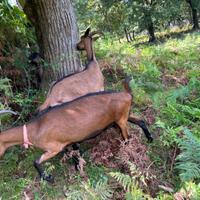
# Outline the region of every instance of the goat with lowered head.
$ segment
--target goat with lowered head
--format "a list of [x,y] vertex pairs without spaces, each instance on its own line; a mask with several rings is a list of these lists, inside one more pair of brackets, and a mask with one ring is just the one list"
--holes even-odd
[[99,32],[90,32],[90,29],[88,28],[85,33],[81,38],[81,40],[77,45],[77,49],[80,50],[85,50],[87,54],[87,58],[88,62],[85,70],[81,72],[74,74],[66,76],[60,80],[53,84],[50,90],[44,103],[39,107],[38,111],[42,112],[41,111],[49,107],[52,107],[59,104],[70,101],[84,95],[88,93],[103,91],[104,89],[104,79],[101,71],[97,62],[93,48],[93,36]]
[[42,179],[49,181],[53,180],[52,176],[46,176],[41,166],[42,163],[53,157],[63,150],[68,145],[76,143],[93,137],[106,127],[115,122],[120,128],[124,139],[127,141],[128,137],[127,120],[137,124],[142,128],[148,140],[152,140],[151,134],[149,132],[143,121],[132,115],[129,116],[129,112],[131,107],[132,97],[130,88],[127,79],[125,82],[125,91],[119,92],[101,92],[88,94],[70,102],[67,102],[49,109],[37,116],[35,119],[23,126],[19,126],[5,131],[0,134],[0,158],[6,150],[6,149],[14,145],[18,145],[23,144],[27,146],[31,144],[38,148],[42,149],[44,152],[39,158],[34,161],[34,165]]

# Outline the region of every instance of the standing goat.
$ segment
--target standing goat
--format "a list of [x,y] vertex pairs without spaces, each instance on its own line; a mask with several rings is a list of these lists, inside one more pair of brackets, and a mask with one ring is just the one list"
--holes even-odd
[[90,29],[87,29],[85,33],[81,38],[81,40],[77,45],[77,49],[80,50],[86,50],[88,63],[85,70],[81,72],[74,74],[66,76],[57,82],[53,84],[44,103],[39,107],[38,111],[42,112],[41,111],[49,107],[54,107],[52,106],[58,105],[62,103],[71,101],[75,99],[88,93],[103,91],[104,89],[104,79],[101,71],[97,62],[93,48],[93,41],[92,43],[93,38],[92,38],[97,32],[90,33]]
[[142,120],[129,115],[132,99],[131,91],[127,79],[125,82],[125,91],[121,92],[103,92],[88,94],[70,102],[67,102],[49,109],[39,115],[32,121],[23,126],[16,127],[5,131],[0,134],[0,157],[3,155],[7,148],[16,145],[24,144],[25,145],[31,144],[38,148],[42,149],[44,152],[41,157],[34,161],[34,165],[42,179],[49,181],[53,180],[52,176],[47,176],[41,166],[41,163],[53,157],[63,150],[68,145],[76,143],[90,138],[95,136],[102,130],[111,124],[116,123],[121,129],[123,138],[127,141],[128,137],[127,123],[128,117],[130,121],[139,125],[143,130],[148,140],[152,140],[151,135]]

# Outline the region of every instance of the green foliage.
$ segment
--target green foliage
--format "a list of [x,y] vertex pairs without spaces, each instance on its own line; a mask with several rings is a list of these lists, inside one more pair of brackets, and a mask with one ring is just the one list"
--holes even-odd
[[200,197],[200,184],[194,184],[196,183],[189,181],[191,182],[188,182],[184,183],[183,187],[173,196],[175,197],[185,199],[198,200]]
[[[19,106],[20,106],[21,110],[19,114],[19,116],[18,120],[23,121],[23,122],[27,121],[27,118],[30,118],[35,111],[36,107],[36,104],[35,106],[34,101],[37,97],[39,93],[37,90],[29,89],[22,92],[18,93],[12,98],[12,102]],[[18,121],[14,122],[17,123],[17,122]]]
[[125,4],[121,1],[115,2],[117,1],[110,1],[98,0],[94,1],[90,0],[89,1],[81,0],[75,0],[74,3],[79,22],[81,28],[85,28],[86,27],[91,26],[94,28],[100,29],[100,30],[120,35],[122,35],[124,27],[124,23],[126,23],[127,17],[127,10]]
[[[157,27],[161,26],[165,23],[170,19],[174,18],[178,13],[179,10],[178,5],[179,7],[178,1],[175,0],[171,1],[165,1],[157,0],[153,2],[151,1],[145,1],[139,0],[135,1],[131,0],[127,0],[127,4],[132,7],[132,11],[130,14],[130,20],[137,23],[139,28],[142,30],[148,28],[149,24],[153,21]],[[170,9],[170,13],[169,11],[168,9]]]
[[184,129],[184,137],[181,141],[180,139],[180,145],[181,153],[177,158],[176,169],[180,170],[179,171],[180,177],[183,182],[185,181],[189,181],[194,180],[199,181],[200,175],[200,140],[193,135],[188,129]]
[[10,80],[7,78],[0,78],[0,90],[1,94],[7,96],[8,97],[12,97],[13,93],[12,94],[12,89],[10,84]]
[[[132,44],[122,43],[113,38],[113,34],[122,37],[124,31],[124,27],[128,27],[130,31],[140,32],[148,27],[151,18],[156,29],[160,30],[169,23],[176,23],[177,18],[188,19],[187,8],[183,2],[177,1],[161,1],[157,0],[151,5],[142,1],[109,1],[103,0],[91,1],[82,0],[75,1],[81,30],[85,29],[88,25],[112,34],[107,33],[95,43],[95,51],[98,59],[105,59],[114,73],[106,78],[108,88],[122,89],[122,80],[126,74],[133,76],[132,83],[134,108],[139,113],[148,108],[155,109],[155,123],[151,121],[151,128],[158,138],[149,148],[149,153],[153,144],[156,149],[152,156],[152,163],[159,166],[157,170],[163,174],[157,177],[162,182],[172,183],[177,189],[186,180],[193,180],[199,184],[199,159],[197,155],[200,122],[200,80],[199,63],[200,59],[199,48],[200,40],[199,33],[188,34],[179,39],[170,39],[164,43],[158,43],[154,45],[143,45],[136,48]],[[56,186],[52,187],[45,182],[37,183],[33,180],[37,175],[32,165],[32,161],[39,156],[40,152],[27,151],[24,156],[20,149],[16,147],[9,149],[0,163],[0,191],[4,191],[0,196],[4,199],[21,199],[25,190],[30,186],[35,199],[45,198],[50,199],[83,199],[87,200],[114,199],[114,194],[120,187],[107,176],[104,167],[91,166],[87,165],[85,171],[89,181],[83,181],[79,174],[70,172],[68,164],[60,164],[58,158],[54,158],[54,163],[45,165],[47,173],[54,172],[57,179]],[[24,47],[34,42],[34,37],[24,14],[18,8],[10,6],[4,0],[0,4],[1,13],[0,26],[0,40],[4,47],[3,54],[9,53],[10,46],[15,46],[13,55],[15,61],[14,65],[23,72],[27,88],[20,92],[15,88],[13,94],[8,79],[0,79],[0,91],[12,100],[9,100],[20,107],[20,118],[16,123],[21,123],[28,120],[34,112],[36,106],[35,101],[39,95],[37,91],[30,87],[32,69],[26,64],[30,50]],[[134,165],[130,166],[131,175],[112,171],[110,175],[120,183],[124,189],[126,199],[152,199],[142,191],[141,186],[145,187],[145,178]],[[176,182],[176,174],[173,169],[172,149],[179,144],[182,152],[177,160],[176,166],[182,181]],[[194,198],[198,199],[199,185],[192,183],[191,187],[187,185],[184,191],[192,191]],[[185,78],[185,82],[176,82],[164,83],[165,74],[177,78]],[[172,195],[161,192],[156,199],[173,199]],[[187,127],[192,136],[182,138],[183,127]],[[148,38],[138,35],[136,39],[143,42]],[[177,8],[176,2],[180,3]],[[146,118],[150,117],[143,113]]]
[[93,165],[89,165],[86,170],[86,172],[88,175],[90,182],[91,185],[95,187],[96,183],[97,185],[97,182],[101,181],[99,182],[107,182],[108,180],[108,178],[105,172],[105,169],[102,167],[98,167]]
[[[8,107],[7,103],[4,98],[6,97],[7,98],[11,98],[13,96],[13,92],[11,87],[10,80],[7,78],[0,78],[0,95],[1,93],[0,98],[0,110],[4,109]],[[10,119],[8,115],[1,115],[0,118],[0,124],[1,126],[0,131],[2,127],[3,129],[3,124],[9,121]]]
[[127,200],[132,200],[130,199],[139,200],[145,199],[150,197],[149,196],[143,193],[144,192],[140,189],[139,185],[141,182],[145,185],[146,185],[145,178],[144,180],[144,175],[139,171],[138,170],[135,165],[129,162],[129,168],[132,175],[131,176],[126,174],[124,174],[120,172],[110,172],[111,177],[115,178],[123,187],[126,192],[125,196]]
[[99,181],[93,186],[90,181],[86,182],[81,182],[79,186],[75,185],[71,185],[66,189],[65,187],[65,195],[67,198],[67,200],[106,200],[111,199],[113,195],[113,191],[109,188],[107,181]]
[[[184,126],[189,127],[192,131],[194,133],[198,135],[198,134],[200,130],[198,124],[200,123],[198,123],[200,116],[200,114],[199,99],[195,97],[200,94],[199,88],[200,88],[199,82],[196,78],[192,78],[187,86],[182,86],[176,89],[172,90],[162,97],[160,98],[163,98],[159,103],[156,99],[157,106],[162,108],[160,111],[161,116],[165,117],[165,121],[161,120],[163,119],[158,119],[156,123],[156,126],[162,129],[163,133],[161,136],[161,139],[165,145],[170,146],[171,144],[178,143],[179,140],[178,135],[182,130]],[[195,90],[195,94],[194,96],[194,92]],[[160,97],[159,95],[158,98]],[[154,99],[155,101],[155,96]]]
[[0,4],[0,11],[1,15],[0,20],[0,37],[1,45],[6,45],[7,47],[12,46],[16,46],[20,47],[21,46],[25,47],[27,43],[27,42],[34,43],[35,41],[35,37],[32,32],[30,28],[28,30],[28,22],[24,13],[17,7],[16,6],[12,7],[8,2],[8,0],[2,0]]
[[[105,31],[118,36],[118,37],[122,37],[125,33],[125,28],[128,33],[140,33],[146,29],[150,35],[155,30],[162,30],[167,28],[165,27],[170,27],[171,24],[178,25],[185,24],[181,21],[190,19],[188,10],[188,6],[186,2],[182,0],[164,0],[166,1],[158,0],[150,1],[136,0],[125,0],[115,1],[97,0],[93,1],[91,0],[87,1],[83,0],[75,0],[74,3],[80,26],[83,28],[90,26],[94,27],[103,31]],[[195,8],[197,6],[195,3]]]
[[200,2],[197,0],[186,0],[191,6],[194,10],[195,9],[200,10]]

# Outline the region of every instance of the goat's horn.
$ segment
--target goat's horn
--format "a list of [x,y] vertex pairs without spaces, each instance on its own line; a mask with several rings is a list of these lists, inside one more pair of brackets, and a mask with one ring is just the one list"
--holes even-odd
[[9,113],[16,115],[17,115],[17,113],[13,111],[9,110],[0,110],[0,115],[4,114]]
[[95,34],[104,35],[104,33],[100,31],[94,31],[90,33],[90,36],[94,36]]

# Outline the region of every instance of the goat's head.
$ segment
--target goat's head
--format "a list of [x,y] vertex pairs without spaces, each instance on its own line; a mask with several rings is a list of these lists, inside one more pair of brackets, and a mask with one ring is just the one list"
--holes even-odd
[[77,45],[77,49],[81,51],[84,50],[86,50],[88,45],[91,45],[91,41],[95,41],[100,37],[98,36],[92,37],[97,34],[102,35],[103,33],[98,31],[90,32],[90,28],[88,28],[85,32],[83,36],[81,36],[81,40]]

